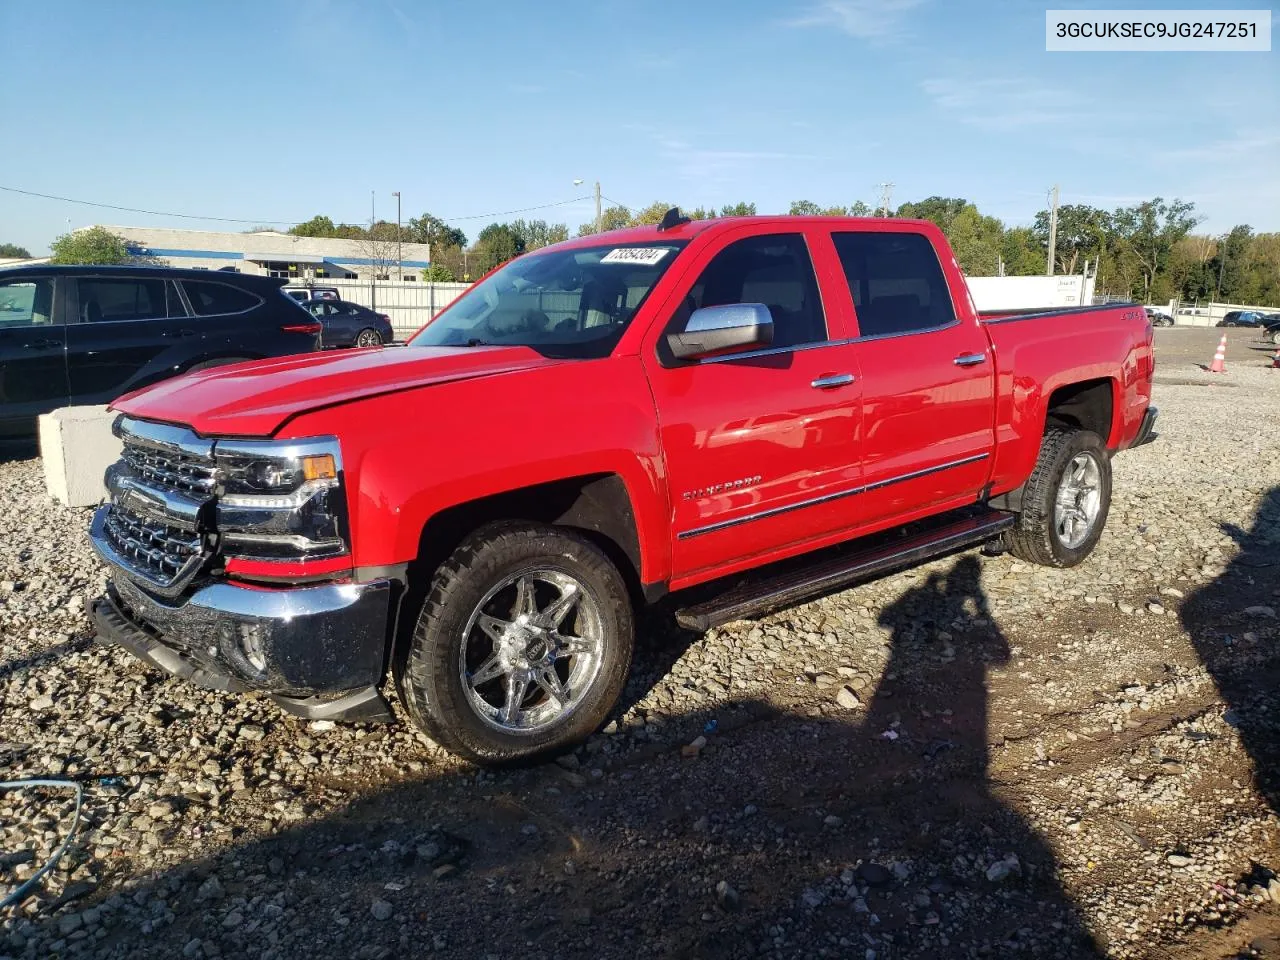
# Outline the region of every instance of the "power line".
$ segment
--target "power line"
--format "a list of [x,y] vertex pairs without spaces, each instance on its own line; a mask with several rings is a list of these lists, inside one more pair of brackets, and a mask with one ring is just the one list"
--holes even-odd
[[441,217],[440,219],[446,222],[480,219],[491,217],[497,217],[563,206],[592,199],[592,196],[582,196],[560,201],[517,209],[465,216],[449,217]]
[[634,212],[632,208],[620,202],[602,195],[602,198],[615,206],[623,209],[629,213],[633,213]]
[[[154,210],[60,196],[0,185],[0,191],[92,207],[155,216],[226,223],[257,224],[269,223],[292,226],[309,221],[295,221],[282,218],[234,218]],[[503,211],[462,216],[439,218],[446,222],[483,219],[552,208],[590,200],[591,196],[582,196],[556,202]]]
[[244,223],[259,224],[265,222],[296,225],[305,221],[260,218],[250,219],[197,215],[151,210],[53,195],[0,185],[0,190],[7,192],[82,205],[126,212],[139,213],[155,216],[233,223]]

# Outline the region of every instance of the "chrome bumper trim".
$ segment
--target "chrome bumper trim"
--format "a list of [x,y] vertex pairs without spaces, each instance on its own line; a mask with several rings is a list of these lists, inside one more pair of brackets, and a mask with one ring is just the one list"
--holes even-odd
[[[295,697],[343,693],[374,685],[381,680],[385,661],[391,582],[382,578],[363,583],[331,583],[283,589],[257,588],[216,581],[197,588],[189,597],[170,603],[126,578],[117,578],[95,611],[100,637],[119,643],[168,672],[191,679],[193,671],[206,678],[217,678],[221,689],[252,689]],[[139,652],[140,636],[147,638],[147,656]]]

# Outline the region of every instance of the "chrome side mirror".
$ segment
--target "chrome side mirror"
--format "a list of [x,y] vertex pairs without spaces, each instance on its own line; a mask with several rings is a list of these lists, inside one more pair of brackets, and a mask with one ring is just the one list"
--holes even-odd
[[676,359],[687,360],[743,348],[767,346],[773,341],[773,321],[768,307],[760,303],[744,303],[706,307],[696,310],[690,315],[683,331],[667,334],[667,344]]

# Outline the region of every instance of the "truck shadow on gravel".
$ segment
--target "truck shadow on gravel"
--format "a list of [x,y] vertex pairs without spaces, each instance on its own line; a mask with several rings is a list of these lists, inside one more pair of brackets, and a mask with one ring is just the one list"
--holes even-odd
[[1221,575],[1188,596],[1181,609],[1181,621],[1228,709],[1224,719],[1237,730],[1253,764],[1256,788],[1275,812],[1280,813],[1280,680],[1280,632],[1277,628],[1277,613],[1280,609],[1280,486],[1267,492],[1248,531],[1229,523],[1222,526],[1240,548]]
[[[775,702],[747,700],[706,711],[651,715],[646,729],[599,737],[578,753],[538,768],[482,773],[465,767],[348,796],[342,808],[155,875],[137,876],[98,894],[104,935],[81,942],[93,957],[357,957],[575,958],[910,957],[1091,957],[1098,950],[1059,881],[1052,851],[988,783],[988,670],[1009,658],[1008,643],[988,612],[976,559],[969,555],[908,591],[880,616],[892,632],[889,664],[865,708],[832,700],[838,686],[795,688],[791,677],[777,679]],[[234,813],[189,809],[168,844],[179,848],[198,826]],[[38,956],[57,950],[63,934],[56,916],[37,927]],[[314,800],[326,779],[315,774],[295,799]],[[265,807],[282,795],[278,784],[253,801]],[[700,751],[688,746],[708,729]],[[807,692],[788,706],[793,688]]]

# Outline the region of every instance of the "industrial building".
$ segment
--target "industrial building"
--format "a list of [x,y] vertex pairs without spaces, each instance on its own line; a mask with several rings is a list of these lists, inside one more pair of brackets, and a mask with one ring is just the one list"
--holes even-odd
[[296,279],[400,280],[417,281],[430,264],[429,245],[419,243],[304,237],[269,230],[242,233],[145,227],[107,226],[103,228],[124,238],[133,253],[154,258],[175,267],[217,270],[224,269]]

